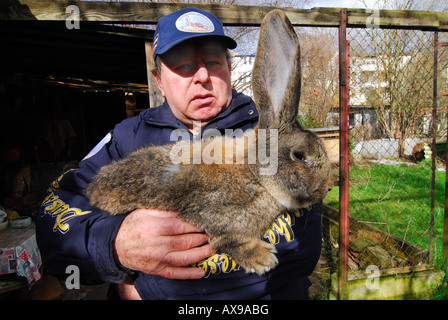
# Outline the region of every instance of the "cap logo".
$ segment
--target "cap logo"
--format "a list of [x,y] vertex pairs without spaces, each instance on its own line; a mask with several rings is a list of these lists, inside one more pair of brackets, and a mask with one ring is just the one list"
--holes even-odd
[[179,17],[176,21],[176,28],[180,31],[184,32],[199,33],[212,33],[215,29],[213,22],[209,18],[204,15],[200,13],[194,12],[188,12]]

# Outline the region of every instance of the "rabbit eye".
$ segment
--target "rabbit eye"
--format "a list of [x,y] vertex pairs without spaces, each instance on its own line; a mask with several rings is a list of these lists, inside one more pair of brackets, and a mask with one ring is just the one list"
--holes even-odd
[[303,152],[297,151],[291,151],[291,158],[293,161],[304,162],[306,159],[306,157]]

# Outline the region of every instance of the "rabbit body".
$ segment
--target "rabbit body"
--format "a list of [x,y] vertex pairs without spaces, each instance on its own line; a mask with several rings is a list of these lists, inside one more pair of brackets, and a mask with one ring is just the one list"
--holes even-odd
[[257,169],[255,165],[243,164],[172,164],[169,153],[172,146],[159,146],[157,147],[146,147],[132,153],[124,159],[107,166],[102,167],[87,189],[87,193],[92,204],[112,214],[123,214],[138,208],[154,208],[181,212],[179,217],[196,225],[207,233],[212,247],[228,254],[247,270],[262,273],[276,265],[275,247],[261,240],[260,236],[270,225],[283,208],[260,183],[253,171]]
[[[180,212],[179,217],[196,225],[208,234],[210,243],[215,250],[226,253],[248,272],[265,273],[278,263],[275,246],[261,239],[262,234],[271,226],[273,220],[285,209],[302,208],[322,200],[330,187],[330,165],[322,143],[316,135],[302,128],[296,121],[296,117],[300,92],[300,72],[298,39],[283,11],[275,10],[267,15],[262,24],[253,77],[255,101],[260,113],[259,126],[239,138],[223,137],[214,141],[181,141],[176,144],[145,147],[130,154],[124,158],[101,168],[87,188],[86,193],[92,205],[113,214],[124,214],[138,208],[153,208]],[[199,146],[204,149],[208,144],[220,142],[224,146],[227,139],[232,139],[232,143],[237,144],[244,140],[244,148],[235,148],[230,154],[231,161],[221,164],[190,161],[174,163],[170,155],[174,147],[181,145],[193,150]],[[278,161],[275,174],[260,174],[264,164],[238,160],[246,158],[249,152],[258,148],[260,130],[277,130],[279,139],[267,139],[266,143],[278,151]],[[272,50],[279,55],[275,59],[288,61],[283,70],[279,70],[277,61],[273,61]],[[275,38],[280,39],[284,48],[279,51]],[[193,151],[188,160],[193,160]],[[229,156],[225,149],[225,157]]]

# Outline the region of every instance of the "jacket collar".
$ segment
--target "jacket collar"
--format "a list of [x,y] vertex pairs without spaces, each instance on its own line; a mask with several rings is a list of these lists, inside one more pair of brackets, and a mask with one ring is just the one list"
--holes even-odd
[[[234,90],[232,90],[232,100],[229,106],[223,110],[202,129],[211,128],[222,129],[230,127],[234,127],[239,123],[247,121],[258,117],[258,112],[252,99],[245,95]],[[155,126],[164,127],[171,127],[175,129],[182,128],[188,128],[179,120],[178,120],[172,112],[167,102],[164,102],[161,106],[154,108],[149,108],[143,112],[140,115],[145,123]]]

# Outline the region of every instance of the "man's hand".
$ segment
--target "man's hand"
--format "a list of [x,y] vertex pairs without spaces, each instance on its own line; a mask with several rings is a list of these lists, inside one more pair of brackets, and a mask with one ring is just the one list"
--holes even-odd
[[178,213],[165,211],[144,209],[137,209],[129,214],[123,221],[117,233],[115,240],[115,251],[116,257],[120,264],[130,269],[174,279],[198,279],[204,277],[204,271],[200,268],[187,267],[214,254],[208,242],[208,236],[196,227],[176,217]]

